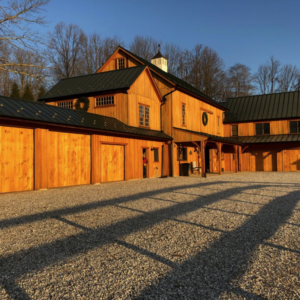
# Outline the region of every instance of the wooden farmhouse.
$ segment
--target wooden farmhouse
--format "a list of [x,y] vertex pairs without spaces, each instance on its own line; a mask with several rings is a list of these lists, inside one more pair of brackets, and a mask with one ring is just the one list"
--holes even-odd
[[39,102],[34,102],[0,96],[0,193],[8,192],[110,182],[135,179],[185,175],[195,173],[205,177],[207,172],[214,173],[246,171],[300,171],[300,94],[296,92],[228,99],[225,103],[216,102],[189,84],[167,72],[167,60],[158,52],[149,62],[119,46],[114,53],[95,74],[63,79],[50,89]]

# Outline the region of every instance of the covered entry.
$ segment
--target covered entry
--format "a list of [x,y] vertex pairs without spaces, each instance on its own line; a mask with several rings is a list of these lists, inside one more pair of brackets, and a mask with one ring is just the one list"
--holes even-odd
[[125,165],[124,167],[125,159],[125,147],[124,145],[120,145],[102,144],[101,147],[101,182],[121,181],[125,179]]

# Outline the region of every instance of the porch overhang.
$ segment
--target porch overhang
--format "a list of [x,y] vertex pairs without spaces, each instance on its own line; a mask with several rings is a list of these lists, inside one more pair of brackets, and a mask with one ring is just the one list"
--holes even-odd
[[230,145],[234,145],[243,146],[244,144],[243,142],[236,140],[238,139],[227,137],[222,137],[209,134],[201,132],[193,131],[185,129],[174,127],[173,126],[174,132],[174,142],[177,143],[190,143],[206,141],[206,143],[210,142],[226,144]]

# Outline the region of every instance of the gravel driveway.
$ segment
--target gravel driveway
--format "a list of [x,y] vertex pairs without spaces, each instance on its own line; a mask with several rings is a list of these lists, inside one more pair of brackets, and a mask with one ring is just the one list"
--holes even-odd
[[189,177],[151,179],[123,182],[0,195],[0,299],[199,299],[300,299],[300,173],[242,173],[205,178]]

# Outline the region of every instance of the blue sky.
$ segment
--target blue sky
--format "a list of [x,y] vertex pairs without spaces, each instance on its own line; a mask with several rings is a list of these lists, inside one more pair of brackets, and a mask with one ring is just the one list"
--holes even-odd
[[39,29],[45,32],[51,31],[58,22],[63,21],[67,24],[72,23],[79,25],[87,34],[97,32],[103,37],[118,35],[122,38],[128,47],[135,35],[151,36],[159,40],[176,44],[184,48],[192,49],[196,44],[203,44],[215,49],[228,67],[238,62],[249,66],[254,74],[260,64],[266,62],[271,54],[282,63],[295,64],[300,67],[299,61],[300,55],[299,22],[300,0],[219,0],[194,1],[186,0],[161,1],[125,0],[52,0],[47,6],[45,14],[49,22],[48,28]]

